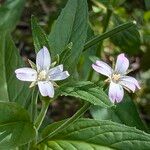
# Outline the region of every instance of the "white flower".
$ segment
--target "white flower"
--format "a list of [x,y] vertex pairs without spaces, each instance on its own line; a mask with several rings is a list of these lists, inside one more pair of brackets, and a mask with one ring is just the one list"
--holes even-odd
[[115,103],[115,100],[118,103],[122,101],[124,95],[124,91],[123,88],[127,89],[125,90],[131,90],[129,91],[135,92],[136,89],[140,89],[140,87],[137,80],[134,78],[125,74],[127,74],[127,70],[129,66],[129,60],[123,55],[125,54],[121,54],[119,55],[118,55],[115,68],[114,70],[108,65],[105,62],[101,61],[96,61],[96,63],[94,64],[92,64],[92,66],[95,71],[108,77],[108,81],[110,82],[109,89],[109,97],[112,103]]
[[20,69],[15,70],[16,76],[19,80],[23,81],[27,81],[32,82],[31,85],[32,86],[36,85],[37,84],[39,88],[40,92],[42,96],[48,96],[52,98],[54,97],[54,81],[63,80],[70,76],[69,75],[68,71],[63,71],[63,66],[62,64],[57,66],[53,68],[50,68],[51,64],[51,59],[50,54],[47,48],[45,47],[44,47],[37,53],[36,60],[36,70],[32,68],[26,68],[28,67],[22,68],[18,68]]

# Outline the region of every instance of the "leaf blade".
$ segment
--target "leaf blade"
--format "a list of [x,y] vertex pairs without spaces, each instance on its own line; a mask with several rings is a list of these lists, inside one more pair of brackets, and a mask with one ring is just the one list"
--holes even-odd
[[[150,135],[132,127],[130,127],[109,121],[101,121],[89,119],[81,119],[77,121],[74,124],[63,131],[59,133],[54,137],[45,143],[42,143],[43,147],[47,147],[47,149],[56,149],[54,150],[64,149],[68,150],[72,148],[73,144],[74,146],[74,150],[84,150],[85,147],[89,148],[87,149],[89,150],[93,149],[93,147],[97,150],[101,148],[112,149],[119,149],[123,150],[127,149],[132,150],[136,149],[139,150],[149,149],[150,148],[149,143],[150,145]],[[53,147],[56,146],[55,148]]]
[[[31,93],[30,91],[27,83],[19,81],[16,77],[14,71],[19,67],[23,66],[24,63],[23,62],[19,55],[15,46],[12,40],[10,35],[6,33],[1,33],[0,40],[0,66],[1,70],[0,87],[0,101],[15,101],[21,104],[21,105],[25,105],[26,103],[29,99],[31,95]],[[23,96],[24,100],[23,102],[22,98]]]
[[19,146],[25,144],[30,141],[35,137],[35,130],[32,123],[31,124],[29,116],[26,110],[22,108],[17,104],[16,103],[4,102],[0,102],[0,148],[3,149],[7,149],[14,148],[17,146]]
[[25,4],[25,0],[9,0],[9,1],[7,0],[2,6],[1,8],[0,6],[0,31],[9,31],[9,32],[13,30],[15,27],[20,17]]
[[[74,43],[73,44],[71,51],[67,59],[64,63],[64,67],[70,72],[68,73],[72,73],[74,69],[74,67],[77,63],[82,51],[86,38],[87,30],[88,26],[87,21],[88,23],[88,18],[87,1],[85,0],[69,0],[66,5],[66,7],[65,7],[56,21],[54,26],[49,36],[49,40],[51,48],[52,52],[51,50],[53,56],[58,54],[59,56],[70,42]],[[82,17],[79,16],[83,15],[82,16]],[[80,36],[80,41],[79,39]]]
[[32,32],[34,44],[36,54],[42,47],[43,49],[43,46],[45,46],[49,49],[47,50],[50,50],[50,48],[47,35],[46,34],[43,29],[42,29],[38,23],[37,17],[36,19],[33,15],[31,18],[31,22]]
[[135,127],[141,130],[148,131],[144,123],[141,119],[138,112],[136,107],[134,103],[131,98],[127,95],[126,95],[121,103],[117,104],[116,107],[108,109],[97,107],[99,106],[94,106],[92,107],[90,112],[94,119],[99,120],[109,120],[123,124],[133,127]]
[[59,88],[57,89],[56,94],[57,95],[74,96],[72,97],[81,98],[83,100],[87,101],[93,104],[94,105],[99,105],[103,107],[111,107],[113,105],[110,101],[108,97],[102,89],[97,85],[89,81],[81,81],[79,82],[74,82],[65,84]]

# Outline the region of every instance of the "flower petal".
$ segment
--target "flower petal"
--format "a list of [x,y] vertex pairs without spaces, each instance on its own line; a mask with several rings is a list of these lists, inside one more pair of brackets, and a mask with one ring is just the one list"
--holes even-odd
[[50,67],[51,61],[50,54],[47,48],[45,46],[37,53],[36,60],[36,64],[38,72],[40,70],[48,70]]
[[37,73],[36,70],[35,70],[31,68],[20,68],[15,70],[16,76],[19,80],[24,81],[36,81],[37,77]]
[[110,77],[112,73],[113,72],[111,67],[104,62],[102,61],[96,61],[96,63],[94,64],[92,64],[92,68],[97,72],[106,76]]
[[52,98],[54,97],[54,88],[52,83],[51,82],[43,81],[39,81],[38,84],[39,89],[42,96],[48,96]]
[[113,82],[111,82],[109,88],[109,97],[112,103],[115,103],[115,101],[118,103],[122,101],[124,95],[124,91],[121,85],[117,84]]
[[126,74],[126,72],[129,66],[129,61],[125,56],[123,53],[119,55],[118,55],[115,68],[115,72],[121,74]]
[[61,65],[63,64],[59,65],[49,70],[49,74],[57,74],[62,72],[63,70],[63,65]]
[[51,74],[49,76],[50,80],[56,81],[61,80],[63,80],[69,77],[70,76],[68,72],[69,71],[63,71],[65,72]]
[[119,83],[120,84],[126,88],[127,88],[133,92],[135,92],[136,89],[140,89],[140,87],[137,80],[135,78],[128,76],[124,76],[120,78]]

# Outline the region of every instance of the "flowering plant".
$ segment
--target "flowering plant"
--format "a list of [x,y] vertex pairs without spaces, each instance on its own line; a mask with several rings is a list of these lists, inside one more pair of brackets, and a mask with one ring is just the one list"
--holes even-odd
[[129,67],[129,60],[123,55],[125,54],[120,54],[117,59],[115,68],[114,70],[109,66],[105,63],[101,61],[97,61],[95,62],[97,63],[92,65],[93,69],[99,73],[104,75],[108,77],[107,81],[110,82],[109,91],[109,97],[113,104],[116,100],[116,102],[121,102],[123,98],[124,94],[123,87],[129,91],[130,89],[133,92],[135,92],[136,89],[140,89],[140,87],[137,80],[135,78],[128,76],[126,76],[128,67]]
[[[92,1],[92,5],[97,5],[92,7],[93,11],[98,11],[104,10],[103,24],[102,34],[94,36],[89,18],[88,0],[69,0],[53,25],[49,34],[45,32],[39,24],[38,20],[32,15],[31,20],[32,38],[35,51],[35,57],[25,63],[20,56],[12,38],[14,28],[26,3],[26,0],[9,0],[0,7],[0,67],[1,71],[0,78],[0,150],[93,150],[118,149],[141,150],[150,149],[150,137],[149,130],[141,118],[134,103],[135,94],[131,95],[129,92],[140,92],[142,88],[142,84],[137,80],[135,75],[128,75],[129,61],[130,55],[125,55],[126,49],[132,47],[134,50],[139,39],[139,34],[134,21],[123,23],[119,20],[115,10],[124,2],[122,0],[118,0],[107,3],[107,2]],[[81,107],[70,117],[56,121],[50,114],[51,109],[59,100],[63,103],[64,99],[73,105],[75,100]],[[106,45],[103,45],[103,41],[109,38],[114,45],[114,52],[121,52],[113,57],[111,52],[107,53],[108,59],[103,51]],[[103,61],[104,59],[108,62],[117,56],[116,65],[111,68],[108,64]],[[44,1],[40,1],[45,11]],[[107,76],[106,80],[98,74]],[[112,22],[111,17],[114,17],[116,20]],[[122,40],[126,43],[122,46]],[[61,107],[64,111],[66,107]],[[108,87],[106,83],[109,83],[109,89]],[[20,45],[19,49],[22,49]]]

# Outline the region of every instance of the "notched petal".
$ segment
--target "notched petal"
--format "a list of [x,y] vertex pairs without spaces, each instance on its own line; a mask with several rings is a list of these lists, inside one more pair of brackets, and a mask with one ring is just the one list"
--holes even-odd
[[59,65],[55,67],[50,69],[49,71],[49,75],[52,74],[57,74],[62,72],[63,70],[63,65],[61,65],[63,64]]
[[123,74],[122,75],[127,73],[127,70],[129,66],[129,61],[125,56],[123,52],[122,54],[118,55],[115,68],[115,72],[119,74]]
[[119,84],[121,84],[123,86],[127,88],[133,92],[135,92],[136,89],[141,89],[141,87],[140,87],[138,82],[135,78],[128,76],[124,76],[120,78]]
[[20,68],[15,70],[16,76],[19,80],[24,81],[32,81],[30,82],[35,81],[36,81],[37,77],[37,73],[36,70],[32,69],[33,68],[29,68],[23,67],[25,68]]
[[70,76],[68,72],[69,71],[62,71],[64,72],[51,74],[49,76],[50,80],[55,81],[63,80],[69,77]]
[[48,97],[53,98],[54,96],[54,88],[52,83],[51,82],[43,81],[39,81],[38,84],[39,89],[42,96],[50,96]]
[[37,53],[36,60],[36,64],[38,72],[40,70],[48,70],[50,68],[51,60],[50,54],[47,48],[45,46]]
[[110,77],[113,71],[111,67],[104,62],[102,61],[96,61],[96,63],[94,64],[92,64],[92,68],[97,72],[106,76]]
[[117,84],[113,82],[111,82],[109,88],[109,97],[112,103],[118,102],[116,103],[118,103],[122,101],[124,95],[124,91],[121,85]]

